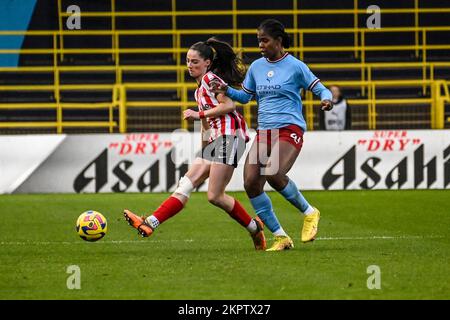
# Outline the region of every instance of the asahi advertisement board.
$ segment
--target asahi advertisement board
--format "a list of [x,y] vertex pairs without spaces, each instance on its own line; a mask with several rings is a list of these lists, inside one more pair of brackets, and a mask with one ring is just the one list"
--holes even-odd
[[[0,136],[0,193],[57,193],[156,192],[174,191],[179,178],[185,174],[200,148],[200,135],[195,133],[179,132],[175,133],[151,133],[92,135],[40,135]],[[389,130],[377,131],[308,132],[304,136],[303,150],[288,175],[304,190],[394,189],[448,189],[450,184],[450,130]],[[243,173],[244,155],[226,190],[232,191],[243,190]],[[247,146],[248,150],[255,136],[254,131]],[[198,190],[207,191],[207,181]]]

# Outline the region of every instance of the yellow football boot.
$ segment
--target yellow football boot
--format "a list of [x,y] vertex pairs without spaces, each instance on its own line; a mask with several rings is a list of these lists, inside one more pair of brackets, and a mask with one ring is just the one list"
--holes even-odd
[[305,215],[303,225],[301,237],[302,242],[306,243],[315,240],[315,238],[318,232],[318,225],[320,218],[320,211],[316,208],[314,208],[314,212],[308,215]]
[[268,249],[265,251],[278,251],[287,250],[295,247],[294,246],[292,239],[288,236],[275,236],[275,240],[272,246]]

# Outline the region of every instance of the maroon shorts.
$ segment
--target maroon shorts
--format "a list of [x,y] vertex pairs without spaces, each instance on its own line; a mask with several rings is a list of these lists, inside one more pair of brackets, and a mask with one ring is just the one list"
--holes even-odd
[[291,124],[285,127],[275,129],[261,130],[257,130],[257,141],[262,143],[266,143],[270,145],[274,144],[277,140],[281,141],[285,141],[289,143],[299,150],[301,150],[303,143],[303,130],[299,126]]

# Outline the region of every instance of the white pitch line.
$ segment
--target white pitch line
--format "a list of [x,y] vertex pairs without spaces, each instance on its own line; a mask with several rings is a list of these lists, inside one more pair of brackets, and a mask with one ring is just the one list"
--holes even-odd
[[[399,240],[422,239],[432,239],[445,238],[445,236],[360,236],[356,237],[319,237],[314,241],[322,241],[363,240]],[[177,242],[185,242],[190,243],[204,240],[184,239],[169,239],[165,240],[153,240],[149,241],[141,240],[101,240],[97,243],[110,244],[147,244],[154,243]],[[70,242],[66,241],[28,241],[24,242],[14,241],[4,241],[0,242],[0,246],[11,246],[15,245],[19,246],[24,245],[58,245],[56,244],[65,245],[84,244],[87,242],[81,240]],[[231,239],[208,239],[208,242],[213,242],[243,241],[241,238],[235,238]],[[300,240],[294,237],[293,240]],[[273,240],[273,238],[269,238],[268,240]]]
[[442,238],[446,238],[443,236],[372,236],[364,237],[360,236],[362,237],[320,237],[315,240],[321,240],[395,240],[414,239],[425,239]]

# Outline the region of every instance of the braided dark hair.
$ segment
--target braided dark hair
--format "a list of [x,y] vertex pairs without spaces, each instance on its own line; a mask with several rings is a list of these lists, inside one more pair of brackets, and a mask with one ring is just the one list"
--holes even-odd
[[266,19],[261,23],[257,29],[259,30],[263,30],[271,37],[275,39],[279,38],[280,36],[282,40],[282,44],[284,48],[289,48],[291,41],[289,35],[285,32],[285,28],[283,24],[279,21],[275,19]]
[[192,45],[190,49],[197,51],[202,58],[211,60],[211,64],[209,70],[216,74],[231,86],[240,86],[245,76],[245,66],[241,59],[237,56],[229,44],[213,37],[204,42],[198,42]]

